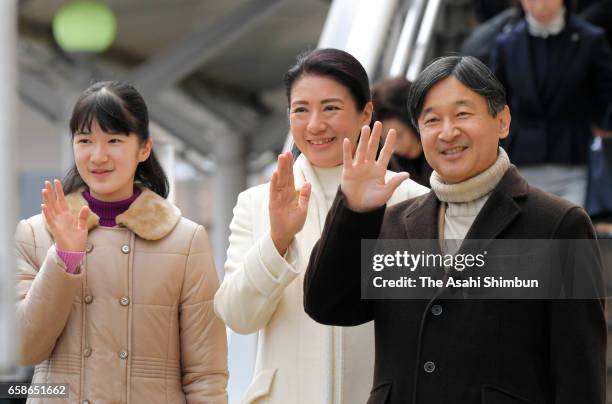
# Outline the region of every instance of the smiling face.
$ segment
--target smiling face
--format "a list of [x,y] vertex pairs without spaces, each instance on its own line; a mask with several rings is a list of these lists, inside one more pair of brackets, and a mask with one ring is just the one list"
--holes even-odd
[[491,166],[497,158],[499,140],[508,136],[510,120],[510,115],[508,105],[494,118],[488,111],[486,99],[468,88],[454,77],[450,76],[431,87],[425,96],[422,113],[417,117],[424,151],[427,161],[442,178],[445,183],[456,183],[464,181],[481,173]]
[[333,79],[323,76],[306,74],[297,80],[291,89],[290,118],[290,126],[294,142],[299,149],[313,165],[321,167],[333,167],[342,164],[342,143],[344,138],[349,138],[355,149],[361,127],[369,123],[372,113],[372,102],[367,103],[362,112],[358,110],[355,102],[348,89]]
[[139,163],[148,159],[152,148],[152,142],[150,138],[145,142],[141,142],[139,137],[134,134],[127,135],[119,133],[105,133],[94,120],[88,133],[78,132],[73,135],[73,149],[76,166],[81,177],[88,187],[92,196],[98,200],[110,202],[128,199],[132,196],[136,169]]

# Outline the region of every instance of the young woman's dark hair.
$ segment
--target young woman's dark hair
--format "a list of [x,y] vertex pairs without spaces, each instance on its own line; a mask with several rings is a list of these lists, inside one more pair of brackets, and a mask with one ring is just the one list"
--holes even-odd
[[374,107],[372,120],[372,124],[376,121],[382,121],[386,119],[391,119],[395,118],[399,120],[415,133],[419,133],[414,127],[408,113],[407,106],[408,95],[411,85],[410,81],[402,77],[381,80],[374,84],[372,90],[372,99]]
[[[89,133],[95,121],[105,133],[132,134],[137,135],[143,144],[150,138],[148,110],[143,98],[133,86],[119,81],[107,81],[93,84],[80,95],[72,112],[69,125],[72,138],[77,133]],[[151,154],[147,160],[138,164],[135,176],[135,181],[140,183],[166,199],[169,192],[169,185],[167,177],[152,149]],[[74,164],[62,181],[64,192],[68,194],[86,185]]]
[[436,59],[420,73],[412,85],[409,93],[407,107],[414,127],[418,129],[418,118],[422,111],[425,98],[430,89],[437,83],[451,76],[455,78],[468,88],[486,99],[489,114],[494,117],[503,110],[506,103],[506,93],[504,87],[487,66],[473,56],[448,56]]
[[[334,80],[348,89],[359,111],[363,110],[367,103],[371,101],[371,97],[367,73],[363,67],[357,59],[347,52],[338,49],[330,48],[324,48],[305,52],[299,55],[295,64],[289,69],[285,75],[284,80],[288,105],[291,105],[291,92],[295,82],[303,76],[308,74],[326,77]],[[300,152],[294,144],[291,151],[296,159]]]

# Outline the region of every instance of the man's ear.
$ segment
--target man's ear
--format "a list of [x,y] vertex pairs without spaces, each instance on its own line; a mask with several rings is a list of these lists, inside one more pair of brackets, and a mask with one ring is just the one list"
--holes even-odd
[[509,106],[505,105],[502,111],[498,113],[497,117],[499,124],[499,139],[505,139],[509,134],[510,125],[511,121],[511,116]]
[[149,137],[140,149],[139,154],[139,162],[143,162],[147,160],[151,154],[153,145],[153,141],[151,137]]

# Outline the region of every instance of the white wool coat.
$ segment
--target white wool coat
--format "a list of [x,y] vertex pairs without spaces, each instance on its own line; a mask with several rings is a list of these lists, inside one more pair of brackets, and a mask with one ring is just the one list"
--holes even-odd
[[[225,267],[225,278],[215,296],[214,305],[216,313],[233,331],[243,334],[258,332],[257,355],[253,379],[243,398],[243,403],[296,404],[314,404],[364,403],[368,398],[373,376],[374,344],[373,323],[348,328],[327,326],[316,323],[303,310],[303,276],[307,266],[311,250],[321,234],[329,207],[320,184],[310,163],[302,154],[293,165],[296,189],[306,181],[311,183],[312,189],[305,226],[295,237],[284,258],[278,254],[271,239],[268,209],[269,183],[250,188],[239,195],[230,227],[231,232]],[[395,192],[388,204],[393,204],[425,193],[429,190],[408,179]],[[394,174],[388,171],[387,178]]]

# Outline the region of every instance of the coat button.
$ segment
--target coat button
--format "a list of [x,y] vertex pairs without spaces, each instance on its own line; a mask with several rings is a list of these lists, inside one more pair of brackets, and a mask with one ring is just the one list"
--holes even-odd
[[128,352],[124,350],[123,350],[119,352],[119,358],[122,359],[126,359],[128,356]]
[[121,247],[121,251],[125,254],[128,254],[130,251],[130,247],[128,245],[124,245]]
[[119,300],[121,306],[128,306],[130,302],[130,299],[126,296],[124,296],[120,298],[120,302]]
[[94,247],[93,246],[91,243],[88,243],[86,247],[86,251],[87,253],[91,253],[92,252]]
[[90,347],[86,347],[83,351],[83,356],[86,358],[90,357],[92,352],[92,349]]
[[425,361],[424,368],[425,372],[429,373],[433,373],[435,370],[435,363],[431,361],[427,361],[426,363]]
[[439,316],[442,312],[442,306],[438,304],[436,304],[431,307],[431,313],[435,316]]
[[84,302],[87,304],[91,304],[93,301],[93,296],[89,295],[86,295],[84,298]]

